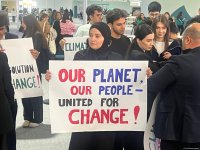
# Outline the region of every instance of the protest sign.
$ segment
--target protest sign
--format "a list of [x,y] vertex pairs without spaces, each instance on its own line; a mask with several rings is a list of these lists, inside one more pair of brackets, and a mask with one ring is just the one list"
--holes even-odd
[[66,44],[65,42],[64,49],[64,59],[67,60],[73,60],[75,53],[78,51],[86,49],[86,41],[88,37],[74,37],[68,38],[70,37],[66,38],[65,37]]
[[148,122],[145,130],[144,137],[144,150],[160,150],[160,139],[156,138],[155,134],[154,133],[154,128],[155,118],[157,107],[158,100],[159,98],[159,94],[154,101],[151,111],[150,116],[148,120]]
[[50,70],[52,73],[52,77],[49,83],[50,113],[52,133],[74,132],[93,131],[143,131],[145,130],[147,115],[147,82],[146,71],[148,62],[144,61],[79,61],[50,61]]
[[5,49],[5,53],[7,54],[8,58],[8,60],[11,72],[12,79],[12,83],[15,91],[15,97],[18,98],[34,97],[38,96],[42,96],[42,89],[40,79],[35,59],[34,59],[29,50],[34,48],[33,47],[32,38],[22,38],[24,39],[19,39],[1,40],[2,47]]

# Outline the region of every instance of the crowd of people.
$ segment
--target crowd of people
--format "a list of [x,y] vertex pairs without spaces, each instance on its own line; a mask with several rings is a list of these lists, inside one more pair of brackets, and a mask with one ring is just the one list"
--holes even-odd
[[[63,46],[65,42],[64,37],[81,37],[88,36],[87,47],[85,50],[79,51],[74,55],[74,61],[92,60],[93,61],[111,60],[115,61],[126,60],[144,60],[148,61],[147,77],[148,75],[147,116],[149,117],[154,99],[160,92],[157,109],[155,123],[155,136],[161,140],[161,150],[179,150],[193,148],[200,148],[200,132],[197,130],[200,125],[200,96],[199,92],[200,84],[200,73],[199,69],[200,53],[200,15],[197,16],[185,23],[182,12],[179,13],[176,19],[172,18],[168,12],[161,14],[161,4],[153,0],[148,7],[149,16],[146,18],[142,12],[138,15],[134,29],[134,33],[135,37],[132,41],[124,34],[125,30],[127,13],[123,10],[119,8],[115,8],[106,12],[106,23],[102,22],[103,16],[103,9],[99,6],[95,5],[91,5],[87,7],[86,13],[88,17],[88,23],[81,26],[76,30],[71,13],[66,9],[61,12],[56,10],[52,12],[51,16],[44,12],[41,13],[38,20],[36,15],[30,14],[23,16],[21,21],[21,25],[23,29],[23,38],[29,37],[33,39],[33,43],[34,49],[29,50],[31,54],[36,61],[39,73],[41,78],[41,74],[46,74],[46,80],[51,80],[51,71],[48,70],[49,66],[49,60],[53,59],[54,53],[50,46],[50,39],[55,41],[56,54],[63,54]],[[144,132],[140,131],[101,131],[97,132],[78,132],[72,133],[69,150],[143,150],[143,140]],[[11,73],[9,69],[8,60],[3,48],[0,47],[0,116],[0,120],[5,120],[0,122],[0,149],[5,150],[16,150],[16,139],[15,126],[17,111],[17,103],[14,96],[14,91],[11,81]],[[25,128],[34,128],[39,126],[43,121],[43,96],[38,97],[31,97],[23,98],[22,101],[24,112],[24,121],[22,125]],[[6,28],[9,24],[8,15],[4,11],[0,11],[0,40],[18,38],[18,36],[6,31]],[[183,36],[181,40],[178,36],[178,33]],[[57,34],[53,35],[53,30]],[[180,24],[176,24],[178,20]],[[186,25],[184,30],[184,23]]]

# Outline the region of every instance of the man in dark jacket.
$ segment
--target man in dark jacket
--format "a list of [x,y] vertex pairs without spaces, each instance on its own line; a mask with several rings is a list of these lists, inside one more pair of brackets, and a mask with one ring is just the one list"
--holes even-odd
[[161,150],[171,150],[194,149],[200,149],[200,133],[199,129],[200,125],[200,91],[199,93],[200,85],[200,66],[199,68],[200,60],[200,23],[194,23],[187,27],[183,34],[183,53],[188,53],[177,56],[174,56],[167,62],[165,66],[156,73],[149,78],[148,83],[148,101],[153,101],[156,95],[160,92],[160,97],[158,103],[154,129],[155,129],[155,136],[161,139]]
[[[6,144],[5,140],[8,134],[9,133],[13,130],[14,126],[13,122],[12,117],[10,106],[11,105],[14,103],[14,90],[12,86],[10,68],[9,69],[7,58],[5,53],[0,52],[0,91],[0,149],[3,150],[6,148],[7,149],[8,144]],[[1,50],[1,46],[0,48]]]
[[[14,39],[18,38],[18,36],[14,34],[6,32],[6,24],[8,24],[7,22],[9,21],[8,18],[7,14],[3,11],[0,11],[0,21],[1,19],[0,24],[0,40],[7,39]],[[15,128],[10,132],[9,132],[7,136],[8,150],[16,150],[16,135]],[[17,104],[16,100],[12,100],[14,101],[9,101],[11,111],[14,124],[14,127],[16,122],[17,108]],[[2,51],[1,49],[0,51]]]

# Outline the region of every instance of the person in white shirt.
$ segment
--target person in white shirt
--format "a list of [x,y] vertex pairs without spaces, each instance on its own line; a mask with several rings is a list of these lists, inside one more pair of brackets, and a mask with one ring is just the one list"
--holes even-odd
[[91,26],[91,24],[95,23],[96,22],[101,22],[103,18],[102,15],[102,11],[103,11],[101,7],[96,5],[91,5],[87,7],[86,12],[86,13],[88,17],[88,24],[83,25],[79,27],[75,35],[73,36],[77,37],[81,37],[88,36],[89,34],[89,30]]

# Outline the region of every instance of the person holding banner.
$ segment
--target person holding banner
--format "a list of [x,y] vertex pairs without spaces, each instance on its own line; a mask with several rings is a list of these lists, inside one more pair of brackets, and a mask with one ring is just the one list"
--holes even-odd
[[[108,25],[102,22],[98,22],[93,24],[90,29],[88,43],[89,41],[89,48],[81,51],[79,51],[75,54],[74,59],[75,60],[91,60],[95,61],[108,60],[121,60],[123,59],[121,55],[111,51],[110,46],[109,48],[110,42],[110,38],[111,34]],[[69,147],[69,150],[116,150],[115,143],[116,145],[116,132],[104,132],[100,131],[102,132],[82,132],[72,133],[71,139]],[[45,75],[46,80],[50,80],[51,79],[51,75],[50,71],[47,71],[46,76]],[[150,71],[146,74],[151,74]]]
[[[85,50],[79,51],[75,54],[74,59],[75,60],[100,60],[98,61],[105,60],[122,60],[122,58],[120,55],[109,50],[111,34],[110,27],[109,29],[108,25],[102,22],[97,22],[91,25],[89,32],[89,38],[88,40],[89,44],[89,48]],[[115,132],[79,132],[75,133],[72,133],[71,142],[70,140],[69,150],[114,150],[115,134]]]
[[[33,41],[34,50],[31,50],[31,53],[36,60],[37,66],[38,66],[38,70],[40,74],[40,78],[41,77],[41,73],[45,73],[49,66],[50,52],[48,48],[47,42],[45,37],[36,18],[32,15],[26,15],[28,16],[24,16],[23,19],[22,24],[25,30],[25,35],[23,36],[24,38],[28,37],[32,37]],[[41,97],[30,97],[28,98],[23,98],[22,101],[24,108],[24,120],[23,127],[36,127],[40,125],[41,122],[42,124],[43,118],[43,98]]]
[[183,34],[183,40],[182,44],[183,50],[183,54],[178,56],[174,56],[157,72],[148,79],[148,101],[152,102],[160,91],[160,99],[159,97],[157,108],[155,120],[154,131],[156,137],[161,139],[161,150],[171,150],[194,149],[200,149],[200,133],[199,129],[200,125],[200,91],[199,93],[200,85],[200,71],[199,67],[200,61],[200,23],[193,23],[186,28]]
[[[121,55],[111,51],[109,47],[111,43],[111,32],[109,26],[105,23],[101,22],[97,22],[93,24],[92,24],[89,31],[89,37],[88,42],[89,45],[88,49],[83,50],[79,51],[75,54],[74,59],[75,61],[80,60],[99,60],[97,61],[106,60],[121,60],[123,59]],[[80,132],[72,133],[71,139],[69,147],[69,150],[114,150],[115,136],[115,132],[109,131],[111,132]],[[51,74],[48,70],[45,76],[46,80],[50,80],[51,78]]]
[[7,57],[5,53],[1,52],[1,50],[2,48],[0,44],[0,88],[0,121],[0,149],[3,150],[7,150],[10,142],[8,137],[10,133],[14,130],[15,130],[14,125],[11,109],[11,105],[14,105],[14,90],[11,81],[11,74],[10,69],[8,63]]

